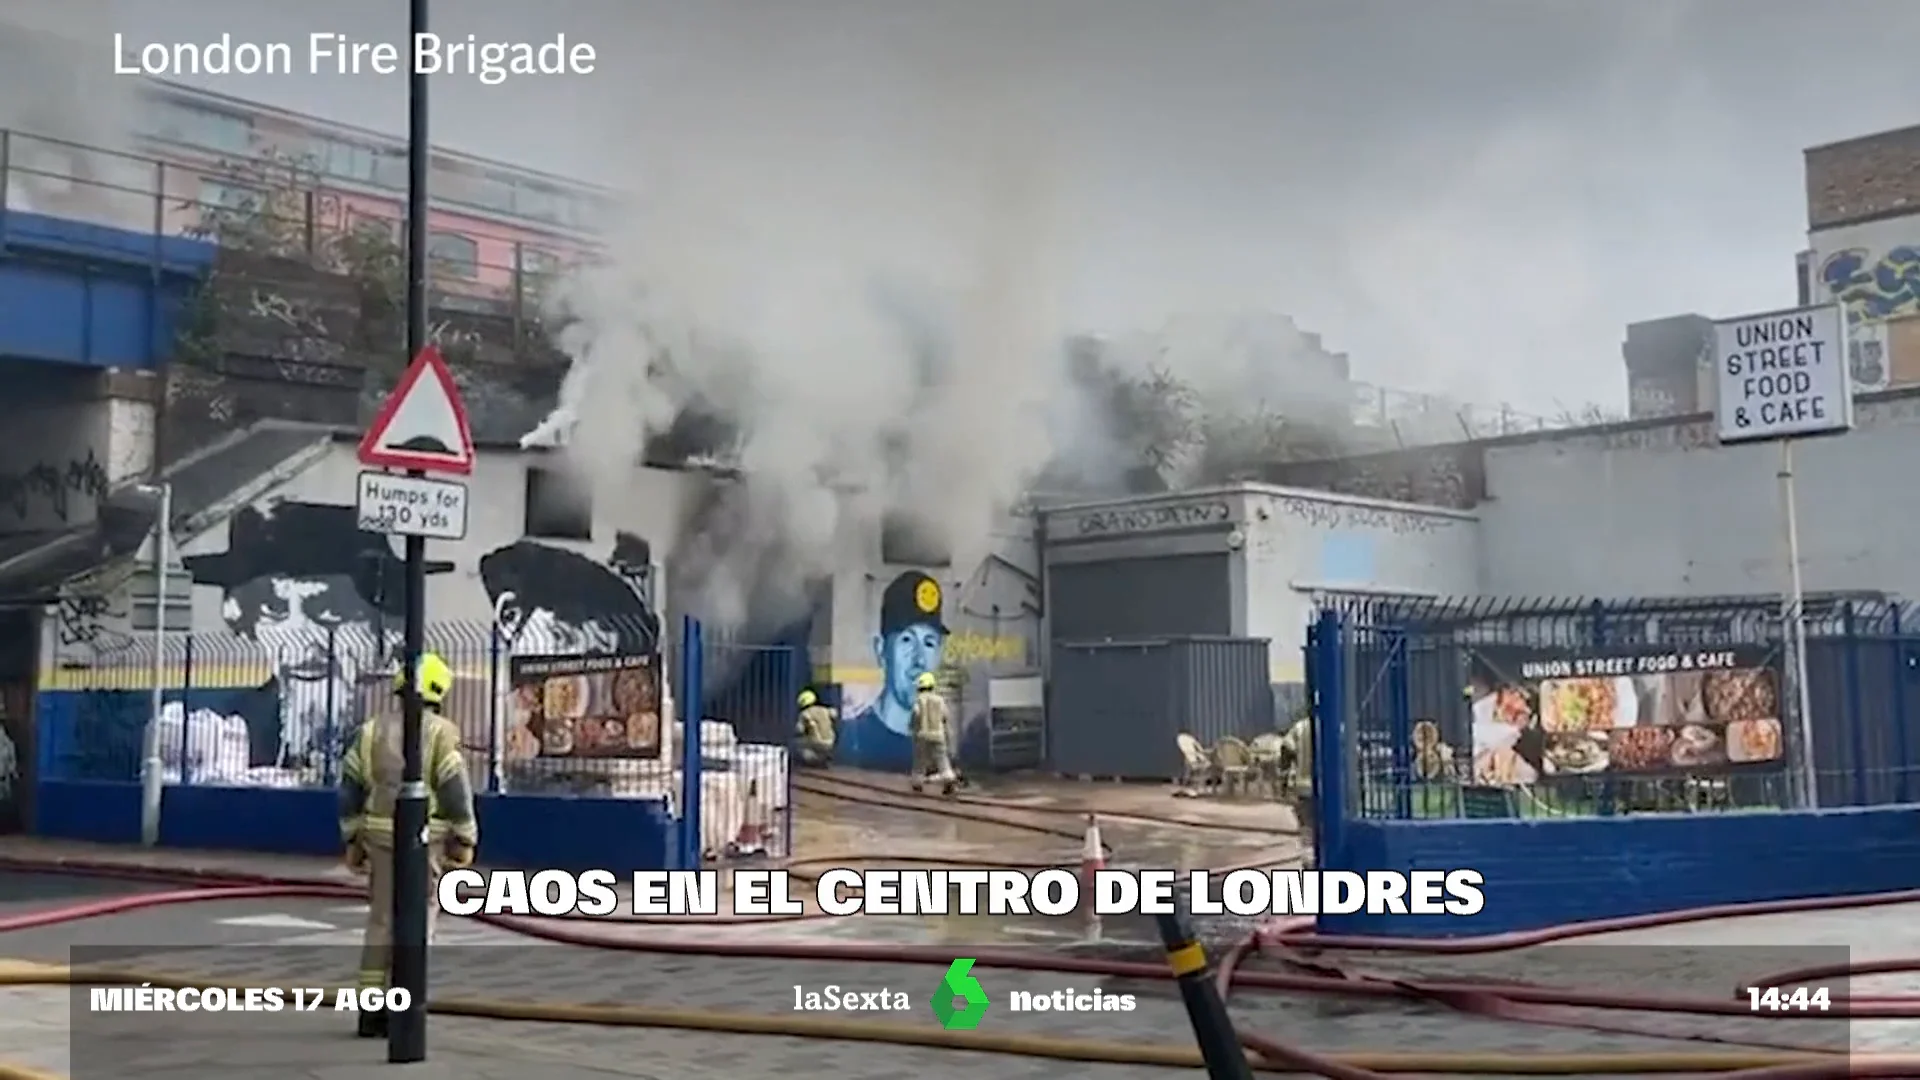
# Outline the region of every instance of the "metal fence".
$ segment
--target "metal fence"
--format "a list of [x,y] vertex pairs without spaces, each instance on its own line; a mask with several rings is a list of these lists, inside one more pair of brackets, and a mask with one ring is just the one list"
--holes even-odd
[[1882,805],[1920,800],[1920,617],[1910,608],[1875,597],[1817,596],[1805,602],[1807,710],[1803,718],[1779,602],[1768,598],[1645,600],[1434,600],[1324,595],[1306,649],[1317,731],[1339,733],[1323,741],[1320,769],[1340,769],[1348,817],[1397,819],[1472,816],[1570,816]]
[[[125,151],[0,129],[0,242],[69,244],[72,240],[40,219],[50,217],[105,226],[151,238],[156,269],[167,260],[161,241],[171,238],[226,244],[281,258],[302,259],[327,270],[352,272],[383,261],[382,252],[398,253],[403,239],[401,197],[364,194],[330,186],[318,170],[293,158],[241,156],[231,160],[189,165]],[[434,260],[432,305],[436,310],[479,312],[518,319],[538,317],[542,298],[569,262],[585,251],[585,243],[558,235],[545,246],[509,238],[512,228],[460,231],[458,224],[436,222],[430,254]]]
[[[676,626],[656,651],[635,644],[660,640],[657,624],[626,626],[602,619],[586,636],[529,624],[516,636],[483,621],[429,625],[425,647],[445,659],[457,675],[442,711],[459,726],[476,790],[499,795],[552,795],[665,800],[683,821],[688,786],[704,791],[696,821],[702,849],[710,855],[792,852],[792,706],[807,673],[804,648],[696,638],[697,663],[682,669],[685,631]],[[57,653],[39,688],[37,774],[44,780],[134,781],[142,772],[144,731],[160,685],[160,758],[166,783],[255,787],[328,787],[337,783],[341,758],[361,724],[371,717],[399,715],[393,680],[397,627],[308,624],[299,631],[257,625],[247,636],[224,632],[169,635],[157,666],[151,638],[125,641],[108,653],[90,649],[84,666]],[[674,703],[696,701],[702,751],[686,769],[687,724]],[[683,670],[694,671],[702,692],[688,695]]]

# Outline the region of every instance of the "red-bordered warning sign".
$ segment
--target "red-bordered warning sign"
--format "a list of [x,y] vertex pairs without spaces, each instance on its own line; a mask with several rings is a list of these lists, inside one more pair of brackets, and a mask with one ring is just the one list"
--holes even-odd
[[460,474],[471,473],[475,452],[467,415],[450,371],[436,346],[423,348],[383,404],[358,447],[359,462],[376,467]]

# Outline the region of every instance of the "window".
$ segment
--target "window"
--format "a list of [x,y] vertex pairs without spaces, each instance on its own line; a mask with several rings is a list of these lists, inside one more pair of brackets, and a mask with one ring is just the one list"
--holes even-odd
[[449,186],[449,197],[503,213],[514,212],[516,191],[512,181],[496,176],[488,175],[463,177]]
[[382,151],[376,154],[373,169],[373,183],[379,186],[396,189],[406,189],[409,178],[407,157],[403,154]]
[[315,143],[315,156],[322,171],[327,175],[366,183],[374,183],[376,174],[376,166],[381,152],[367,146],[331,139],[321,139]]
[[532,538],[592,540],[592,497],[581,481],[559,470],[529,465],[526,471],[524,533]]
[[151,120],[152,134],[161,139],[223,152],[246,153],[253,148],[253,126],[251,120],[242,116],[172,101],[160,101],[155,104]]
[[435,232],[431,234],[428,245],[428,255],[438,270],[456,277],[473,278],[478,276],[478,246],[476,240],[456,233]]
[[400,241],[399,230],[399,222],[395,219],[355,209],[348,208],[348,226],[354,233],[377,235],[396,242]]
[[522,183],[517,190],[513,209],[522,216],[559,224],[571,224],[566,196],[557,190],[545,185]]
[[210,179],[202,179],[198,199],[199,206],[203,209],[220,209],[247,212],[259,210],[262,200],[262,193],[246,186]]
[[952,564],[952,554],[945,542],[934,529],[901,513],[890,511],[883,516],[881,535],[882,562],[891,565],[944,567]]
[[560,256],[541,249],[523,246],[520,251],[521,267],[524,273],[531,277],[549,277],[559,274],[563,269],[563,262]]

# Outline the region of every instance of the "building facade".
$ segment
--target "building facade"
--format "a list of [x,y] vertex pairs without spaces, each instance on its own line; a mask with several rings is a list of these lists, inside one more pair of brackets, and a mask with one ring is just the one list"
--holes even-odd
[[[149,80],[142,94],[136,141],[138,150],[163,164],[156,189],[165,195],[172,229],[188,229],[209,209],[245,209],[268,201],[284,184],[311,185],[316,197],[291,211],[308,217],[303,224],[317,232],[374,229],[399,238],[407,183],[406,142],[401,138],[160,80]],[[590,229],[613,208],[611,193],[573,180],[437,148],[432,155],[430,245],[438,287],[481,304],[509,302],[590,251]]]
[[1805,292],[1813,302],[1839,301],[1846,306],[1849,322],[1851,363],[1857,389],[1871,391],[1920,383],[1920,125],[1811,148],[1805,152],[1808,220],[1808,251],[1804,268]]

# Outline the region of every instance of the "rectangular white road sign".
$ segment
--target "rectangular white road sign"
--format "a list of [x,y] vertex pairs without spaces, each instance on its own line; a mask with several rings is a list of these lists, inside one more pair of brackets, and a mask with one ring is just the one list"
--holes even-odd
[[370,532],[435,539],[460,540],[466,537],[468,512],[468,488],[462,483],[368,471],[359,474],[356,500],[359,528]]
[[1849,430],[1853,425],[1852,390],[1844,313],[1838,303],[1748,316],[1717,322],[1714,358],[1718,391],[1718,430],[1721,443],[1734,443],[1815,435]]

